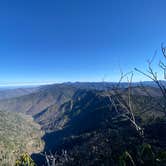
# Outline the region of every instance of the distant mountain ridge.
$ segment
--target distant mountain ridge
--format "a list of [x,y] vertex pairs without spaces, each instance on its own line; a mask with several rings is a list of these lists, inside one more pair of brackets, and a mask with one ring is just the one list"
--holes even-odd
[[[83,165],[91,165],[91,161],[95,165],[106,160],[103,158],[109,154],[109,158],[112,159],[112,151],[118,155],[120,155],[122,151],[128,148],[132,149],[134,144],[139,144],[139,138],[137,141],[137,133],[130,120],[127,111],[123,108],[119,106],[117,111],[108,96],[117,94],[114,93],[112,83],[107,83],[107,87],[102,83],[64,83],[62,84],[57,84],[42,86],[36,91],[26,95],[7,99],[0,100],[0,110],[15,112],[19,112],[31,115],[34,119],[41,127],[45,131],[45,135],[42,138],[45,143],[44,151],[49,152],[49,151],[56,152],[62,149],[67,149],[71,155],[76,156]],[[134,84],[131,89],[132,95],[134,102],[133,104],[136,121],[145,128],[147,128],[147,122],[151,120],[151,118],[163,118],[163,115],[158,108],[158,102],[162,100],[162,95],[157,87],[144,85],[145,90],[140,88],[138,85]],[[128,83],[123,83],[118,90],[123,96],[128,95],[128,89],[127,87]],[[33,154],[35,160],[39,166],[43,164],[39,154],[35,154],[39,157],[37,157]],[[158,144],[165,139],[165,135],[155,140]],[[149,109],[148,113],[144,113],[145,108]],[[121,147],[116,152],[117,145]],[[151,131],[151,126],[147,129]],[[147,90],[150,95],[150,97],[146,92]],[[95,147],[99,150],[94,151]],[[96,157],[100,162],[96,161]],[[149,133],[148,136],[152,137]],[[77,163],[71,163],[77,165]],[[154,130],[154,135],[156,134]]]
[[31,93],[33,93],[37,91],[38,89],[38,87],[33,88],[35,87],[31,88],[17,88],[9,89],[11,88],[7,89],[0,89],[0,100],[4,99],[8,99],[22,96],[27,95]]
[[[28,90],[28,94],[24,95],[6,99],[0,100],[0,110],[19,112],[25,113],[33,116],[43,111],[48,108],[48,107],[53,106],[58,108],[59,107],[66,102],[71,100],[74,94],[79,90],[83,90],[87,91],[88,90],[107,91],[111,91],[112,87],[113,87],[112,83],[107,83],[107,86],[102,83],[65,83],[61,84],[57,84],[42,86],[29,92]],[[145,88],[153,95],[151,96],[159,96],[161,95],[159,90],[155,87],[151,86]],[[132,87],[134,93],[141,95],[147,95],[145,91],[134,84],[133,89]],[[125,83],[121,85],[121,89],[124,93],[128,83]]]
[[[3,87],[3,85],[0,89],[0,100],[5,99],[13,98],[30,94],[31,93],[37,92],[39,90],[45,90],[50,88],[51,89],[58,87],[62,88],[63,87],[71,87],[79,89],[86,89],[91,90],[89,89],[96,90],[104,90],[111,89],[119,85],[120,88],[124,88],[128,87],[129,84],[126,82],[116,83],[118,82],[65,82],[63,83],[57,83],[48,85],[44,85],[40,86],[41,85],[35,86],[29,86],[11,87]],[[152,81],[145,81],[141,82],[142,85],[147,86],[153,87],[157,87],[155,83]],[[135,82],[131,83],[131,86],[135,87],[140,85],[140,82]],[[161,81],[163,85],[166,85],[166,81]]]
[[27,95],[22,96],[9,99],[0,100],[0,110],[12,111],[16,112],[20,112],[32,115],[34,115],[42,111],[48,107],[54,104],[60,105],[67,101],[72,97],[76,90],[76,88],[72,86],[60,85],[55,85],[51,86],[44,86],[42,87],[37,91],[33,93],[31,93]]
[[[44,85],[39,87],[43,88],[42,87],[46,88],[44,87],[55,86],[66,85],[73,86],[77,88],[84,89],[88,89],[103,90],[107,88],[109,88],[109,89],[114,87],[118,85],[119,85],[120,88],[124,88],[128,87],[129,83],[127,82],[110,82],[104,81],[102,82],[71,82],[57,83],[49,85]],[[131,86],[139,86],[140,84],[140,83],[145,86],[156,87],[157,87],[156,83],[153,82],[155,81],[142,81],[140,82],[133,82],[132,81]],[[160,83],[161,81],[163,85],[166,85],[166,81],[161,80]]]

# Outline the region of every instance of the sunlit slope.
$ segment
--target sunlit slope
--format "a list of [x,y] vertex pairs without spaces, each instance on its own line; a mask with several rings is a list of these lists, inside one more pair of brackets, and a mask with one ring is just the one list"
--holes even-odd
[[39,125],[33,122],[32,118],[29,117],[21,114],[8,112],[0,111],[0,164],[1,166],[6,165],[11,166],[14,164],[16,157],[25,152],[32,153],[41,151],[43,147],[43,142],[42,144],[41,138],[43,134],[40,129]]

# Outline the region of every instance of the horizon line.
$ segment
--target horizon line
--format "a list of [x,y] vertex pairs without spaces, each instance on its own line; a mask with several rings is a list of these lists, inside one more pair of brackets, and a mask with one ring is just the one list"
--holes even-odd
[[[70,84],[75,83],[117,83],[120,81],[59,81],[61,82],[55,81],[42,81],[26,82],[4,82],[6,81],[2,82],[0,80],[0,87],[19,87],[23,86],[21,87],[26,86],[35,86],[50,85],[57,84],[72,83]],[[132,81],[132,83],[148,82],[155,82],[150,80],[145,80],[143,81]],[[123,81],[120,83],[128,83],[127,81]],[[161,81],[166,81],[166,80],[158,80]]]

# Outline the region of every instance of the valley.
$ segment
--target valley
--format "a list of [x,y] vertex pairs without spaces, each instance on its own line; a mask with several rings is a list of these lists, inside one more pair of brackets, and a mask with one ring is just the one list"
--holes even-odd
[[[131,115],[119,102],[116,97],[117,96],[111,86],[105,90],[105,86],[98,84],[98,86],[92,84],[64,83],[39,87],[35,92],[21,96],[0,100],[0,110],[10,115],[7,119],[14,125],[24,126],[26,128],[18,128],[20,134],[16,134],[17,128],[9,124],[9,129],[16,128],[13,132],[9,130],[10,135],[2,137],[2,141],[6,137],[10,138],[15,134],[25,139],[26,145],[21,141],[21,138],[14,137],[23,147],[23,151],[19,153],[28,152],[37,165],[48,165],[46,159],[42,154],[58,154],[63,161],[58,160],[56,164],[67,165],[100,165],[104,162],[104,166],[108,164],[117,165],[120,161],[121,157],[125,151],[132,155],[134,162],[138,165],[140,161],[139,149],[144,149],[148,144],[153,150],[153,154],[157,156],[161,153],[165,153],[166,147],[166,137],[165,133],[166,129],[166,116],[158,104],[163,105],[164,103],[162,96],[158,88],[151,86],[146,86],[145,88],[149,93],[147,94],[144,90],[137,86],[132,86],[132,103],[134,114],[136,124],[142,129],[144,135],[140,135],[140,133],[131,119]],[[36,132],[36,136],[41,146],[31,142],[31,138],[25,136],[31,133]],[[126,100],[128,93],[128,88],[122,86],[119,90],[118,95],[122,94]],[[62,151],[67,150],[68,160],[63,159]],[[18,116],[16,121],[10,120],[11,116]],[[0,126],[6,126],[6,120],[0,122],[4,125]],[[35,122],[32,122],[32,119],[27,118],[28,116],[33,117]],[[33,145],[37,148],[32,149],[31,145]],[[165,162],[165,157],[161,162],[161,163]],[[13,140],[8,139],[11,144]],[[21,120],[25,116],[25,120]],[[9,151],[13,151],[12,147]]]

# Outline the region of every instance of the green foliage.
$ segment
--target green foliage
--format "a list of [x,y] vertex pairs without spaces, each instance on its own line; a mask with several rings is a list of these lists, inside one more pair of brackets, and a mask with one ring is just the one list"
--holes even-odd
[[120,155],[119,162],[119,166],[136,166],[131,155],[126,151],[125,151],[121,157]]
[[21,155],[19,159],[16,160],[15,165],[16,166],[36,166],[36,165],[29,155],[28,153],[25,153]]
[[158,153],[156,158],[156,162],[157,164],[155,165],[160,166],[164,166],[166,162],[166,151],[162,151]]
[[[154,153],[152,149],[150,144],[143,144],[140,148],[139,150],[139,147],[137,153],[133,154],[133,152],[130,153],[126,151],[119,157],[119,166],[150,166],[165,166],[166,160],[166,151],[159,151],[158,153]],[[134,158],[132,157],[133,155],[134,157]]]
[[154,166],[154,161],[155,157],[151,147],[149,144],[145,144],[142,146],[141,157],[143,161],[144,165],[149,165]]

